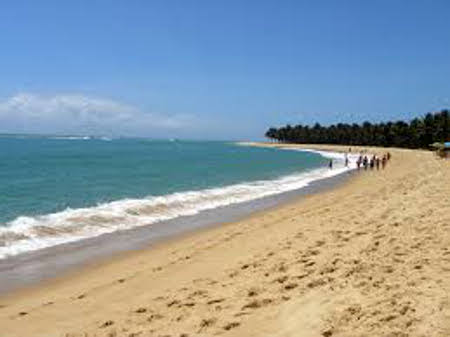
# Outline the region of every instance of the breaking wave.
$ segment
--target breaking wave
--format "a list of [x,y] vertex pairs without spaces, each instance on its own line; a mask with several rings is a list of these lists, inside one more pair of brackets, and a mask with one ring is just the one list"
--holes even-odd
[[195,191],[180,192],[162,196],[151,196],[141,199],[125,199],[97,205],[93,207],[73,209],[68,208],[60,212],[37,216],[21,216],[10,222],[4,227],[0,227],[0,259],[26,252],[53,246],[116,231],[129,229],[183,216],[194,215],[202,211],[257,199],[302,188],[314,181],[337,175],[354,168],[355,157],[349,156],[351,167],[344,167],[342,154],[315,151],[326,157],[335,159],[334,169],[320,168],[271,180],[263,180]]

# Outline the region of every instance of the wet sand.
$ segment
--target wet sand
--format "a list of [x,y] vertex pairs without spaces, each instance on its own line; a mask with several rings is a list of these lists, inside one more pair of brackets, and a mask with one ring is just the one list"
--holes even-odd
[[[202,231],[79,269],[59,279],[26,289],[0,299],[0,336],[211,336],[215,335],[240,336],[450,336],[450,161],[439,160],[429,152],[392,149],[393,158],[384,171],[363,171],[331,190],[313,194],[270,210],[257,213],[246,219]],[[344,150],[349,147],[317,146],[321,149]],[[385,151],[381,149],[368,149],[370,153]]]

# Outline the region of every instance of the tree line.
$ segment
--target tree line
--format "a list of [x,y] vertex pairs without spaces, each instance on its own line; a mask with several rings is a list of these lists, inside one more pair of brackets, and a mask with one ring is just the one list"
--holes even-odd
[[350,124],[340,123],[327,126],[323,126],[318,123],[312,126],[304,125],[299,124],[295,126],[288,125],[278,128],[271,128],[266,131],[265,136],[270,139],[282,142],[298,143],[323,144],[365,145],[391,147],[414,148],[427,148],[432,144],[436,142],[441,142],[450,141],[450,114],[448,110],[442,110],[441,112],[433,113],[428,113],[423,117],[414,119],[408,122],[402,121],[376,123],[374,124],[367,121],[361,124]]

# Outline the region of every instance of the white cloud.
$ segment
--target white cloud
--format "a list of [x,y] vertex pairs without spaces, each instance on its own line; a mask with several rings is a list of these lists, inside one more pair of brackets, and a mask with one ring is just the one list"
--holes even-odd
[[170,116],[156,113],[147,113],[136,107],[108,99],[92,97],[76,94],[63,94],[50,96],[28,93],[21,93],[0,101],[0,132],[34,132],[49,133],[106,134],[149,135],[156,131],[173,131],[190,126],[193,121],[193,116],[180,114]]

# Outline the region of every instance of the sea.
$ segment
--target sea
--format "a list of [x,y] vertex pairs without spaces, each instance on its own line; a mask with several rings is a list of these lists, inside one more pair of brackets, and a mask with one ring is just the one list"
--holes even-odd
[[[343,154],[285,149],[255,147],[233,142],[135,139],[128,138],[44,136],[4,135],[0,137],[0,260],[20,254],[118,231],[122,231],[184,216],[194,215],[204,211],[250,201],[303,188],[313,182],[345,172],[352,168],[345,167]],[[335,160],[332,171],[328,167],[330,159]]]

